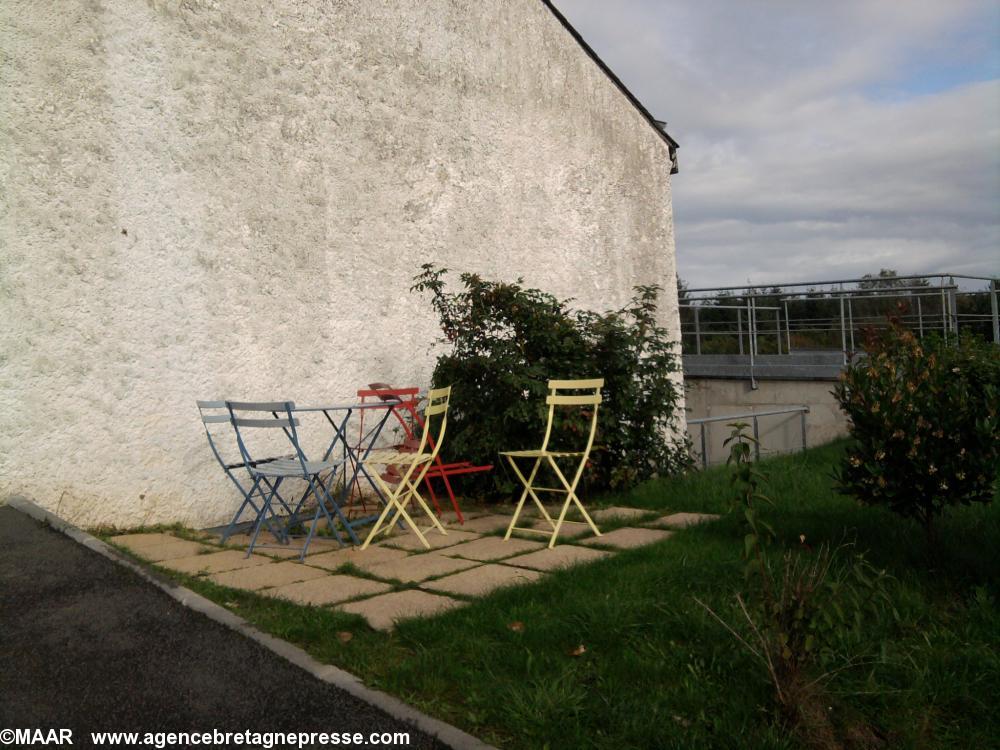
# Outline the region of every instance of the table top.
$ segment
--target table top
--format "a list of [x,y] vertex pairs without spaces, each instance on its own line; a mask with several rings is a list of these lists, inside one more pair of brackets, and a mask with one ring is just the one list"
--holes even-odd
[[401,401],[395,400],[393,401],[359,402],[313,406],[295,406],[290,410],[294,412],[319,412],[369,409],[385,409],[398,405]]

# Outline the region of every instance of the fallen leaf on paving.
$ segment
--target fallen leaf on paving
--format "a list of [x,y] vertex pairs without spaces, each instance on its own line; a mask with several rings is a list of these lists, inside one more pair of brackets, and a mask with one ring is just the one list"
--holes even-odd
[[522,632],[525,630],[525,626],[523,622],[519,621],[513,621],[507,625],[508,629],[514,632]]
[[347,643],[353,639],[353,633],[346,631],[341,631],[337,633],[338,640],[342,643]]

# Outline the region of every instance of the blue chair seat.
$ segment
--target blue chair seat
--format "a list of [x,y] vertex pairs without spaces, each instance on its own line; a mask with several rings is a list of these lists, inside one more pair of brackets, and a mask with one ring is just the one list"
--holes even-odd
[[344,461],[340,459],[321,461],[305,461],[305,475],[303,471],[303,464],[297,459],[280,458],[266,463],[262,463],[249,469],[254,476],[281,477],[300,477],[305,478],[327,472],[343,465]]

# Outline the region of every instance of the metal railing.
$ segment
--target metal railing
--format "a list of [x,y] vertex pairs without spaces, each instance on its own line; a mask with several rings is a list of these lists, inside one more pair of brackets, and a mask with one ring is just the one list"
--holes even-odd
[[[921,337],[935,331],[947,339],[957,336],[961,330],[975,330],[1000,345],[1000,278],[935,274],[931,275],[866,278],[759,286],[686,289],[680,305],[682,349],[685,354],[738,354],[749,357],[751,382],[755,382],[754,371],[755,359],[762,354],[790,355],[801,352],[840,351],[844,365],[860,347],[857,333],[865,327],[885,325],[888,314],[900,319]],[[962,289],[957,280],[967,286],[984,281],[989,282],[985,290]]]
[[801,439],[801,447],[804,451],[807,446],[807,434],[806,415],[810,413],[810,407],[803,405],[763,411],[750,412],[733,415],[687,419],[687,425],[698,425],[700,429],[701,461],[703,469],[708,467],[709,455],[705,425],[717,422],[737,422],[748,418],[752,420],[755,460],[760,460],[760,443],[758,418],[762,417],[796,413],[800,413]]

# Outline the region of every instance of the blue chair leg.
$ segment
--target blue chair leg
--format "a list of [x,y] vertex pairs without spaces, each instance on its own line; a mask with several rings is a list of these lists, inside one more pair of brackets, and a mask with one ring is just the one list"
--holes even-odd
[[258,515],[253,534],[247,549],[246,558],[250,557],[262,527],[266,522],[271,528],[270,519],[267,517],[269,512],[273,513],[271,506],[272,501],[277,492],[282,481],[282,477],[278,477],[272,486],[269,482],[272,491],[267,496],[261,509]]

